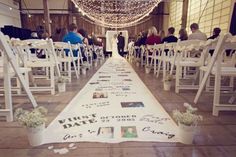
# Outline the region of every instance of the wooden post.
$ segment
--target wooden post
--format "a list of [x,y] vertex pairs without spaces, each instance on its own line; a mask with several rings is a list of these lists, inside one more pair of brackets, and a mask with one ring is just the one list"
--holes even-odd
[[51,36],[51,31],[50,18],[48,4],[48,0],[43,0],[44,14],[45,26],[47,33],[48,31],[49,36]]
[[73,16],[74,18],[73,9],[73,5],[74,5],[72,1],[68,1],[68,10],[69,14],[68,17],[69,21],[68,25],[72,23],[73,23]]
[[181,26],[181,28],[186,28],[187,24],[188,9],[189,0],[183,0],[182,14],[181,23],[182,21]]

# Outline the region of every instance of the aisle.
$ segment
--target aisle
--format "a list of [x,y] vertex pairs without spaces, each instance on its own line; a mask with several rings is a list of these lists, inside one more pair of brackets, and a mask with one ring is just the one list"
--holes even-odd
[[45,132],[44,143],[76,142],[88,141],[93,142],[101,142],[116,143],[126,141],[147,141],[170,142],[178,142],[178,139],[176,135],[177,126],[165,111],[160,104],[146,87],[126,60],[122,58],[110,58],[97,72],[85,86],[47,128]]

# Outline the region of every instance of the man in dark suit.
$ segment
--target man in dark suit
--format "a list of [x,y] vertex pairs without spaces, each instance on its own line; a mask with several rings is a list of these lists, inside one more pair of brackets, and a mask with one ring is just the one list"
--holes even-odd
[[168,36],[164,38],[163,37],[162,43],[167,42],[165,43],[177,42],[178,40],[178,38],[174,36],[175,28],[174,27],[170,27],[169,29],[168,27]]
[[125,39],[122,35],[122,32],[120,32],[118,36],[118,52],[123,58],[124,53]]

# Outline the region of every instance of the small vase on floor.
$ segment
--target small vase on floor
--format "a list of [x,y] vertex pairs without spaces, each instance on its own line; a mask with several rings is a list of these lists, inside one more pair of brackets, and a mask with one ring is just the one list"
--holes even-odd
[[185,144],[192,144],[194,136],[195,130],[196,127],[194,126],[188,126],[180,123],[178,124],[179,126],[179,133],[180,141]]
[[148,74],[151,72],[151,67],[145,67],[145,73]]
[[38,146],[42,144],[43,140],[43,134],[45,127],[45,123],[43,123],[43,124],[34,128],[29,128],[28,126],[27,130],[27,134],[29,142],[31,146]]
[[97,67],[98,65],[98,63],[96,59],[94,62],[94,67]]
[[66,90],[66,83],[58,83],[58,92],[65,92]]
[[103,59],[101,57],[99,60],[100,65],[101,64],[103,63]]
[[170,91],[171,87],[171,82],[169,81],[164,81],[164,90],[166,91]]
[[85,75],[86,75],[86,71],[87,69],[86,68],[82,68],[82,74]]

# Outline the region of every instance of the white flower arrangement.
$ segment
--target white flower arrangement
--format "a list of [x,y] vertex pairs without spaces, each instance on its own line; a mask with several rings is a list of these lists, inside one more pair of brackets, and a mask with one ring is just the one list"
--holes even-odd
[[200,115],[196,115],[195,113],[197,110],[197,108],[193,108],[190,104],[186,103],[184,103],[184,107],[186,107],[186,111],[185,112],[181,112],[178,110],[174,110],[173,113],[173,118],[179,123],[189,126],[195,126],[199,123],[198,122],[203,120],[203,117]]
[[15,114],[14,112],[14,116],[19,123],[23,126],[25,126],[29,128],[36,128],[36,127],[41,125],[45,123],[46,121],[46,117],[45,117],[47,113],[47,109],[41,106],[41,107],[36,108],[31,111],[25,110],[21,108],[16,109]]
[[164,79],[164,82],[171,82],[173,79],[173,75],[169,74],[167,74]]
[[90,65],[88,62],[84,62],[82,65],[82,68],[87,69],[89,69]]
[[66,82],[66,78],[62,76],[61,76],[57,78],[57,83],[65,83]]

